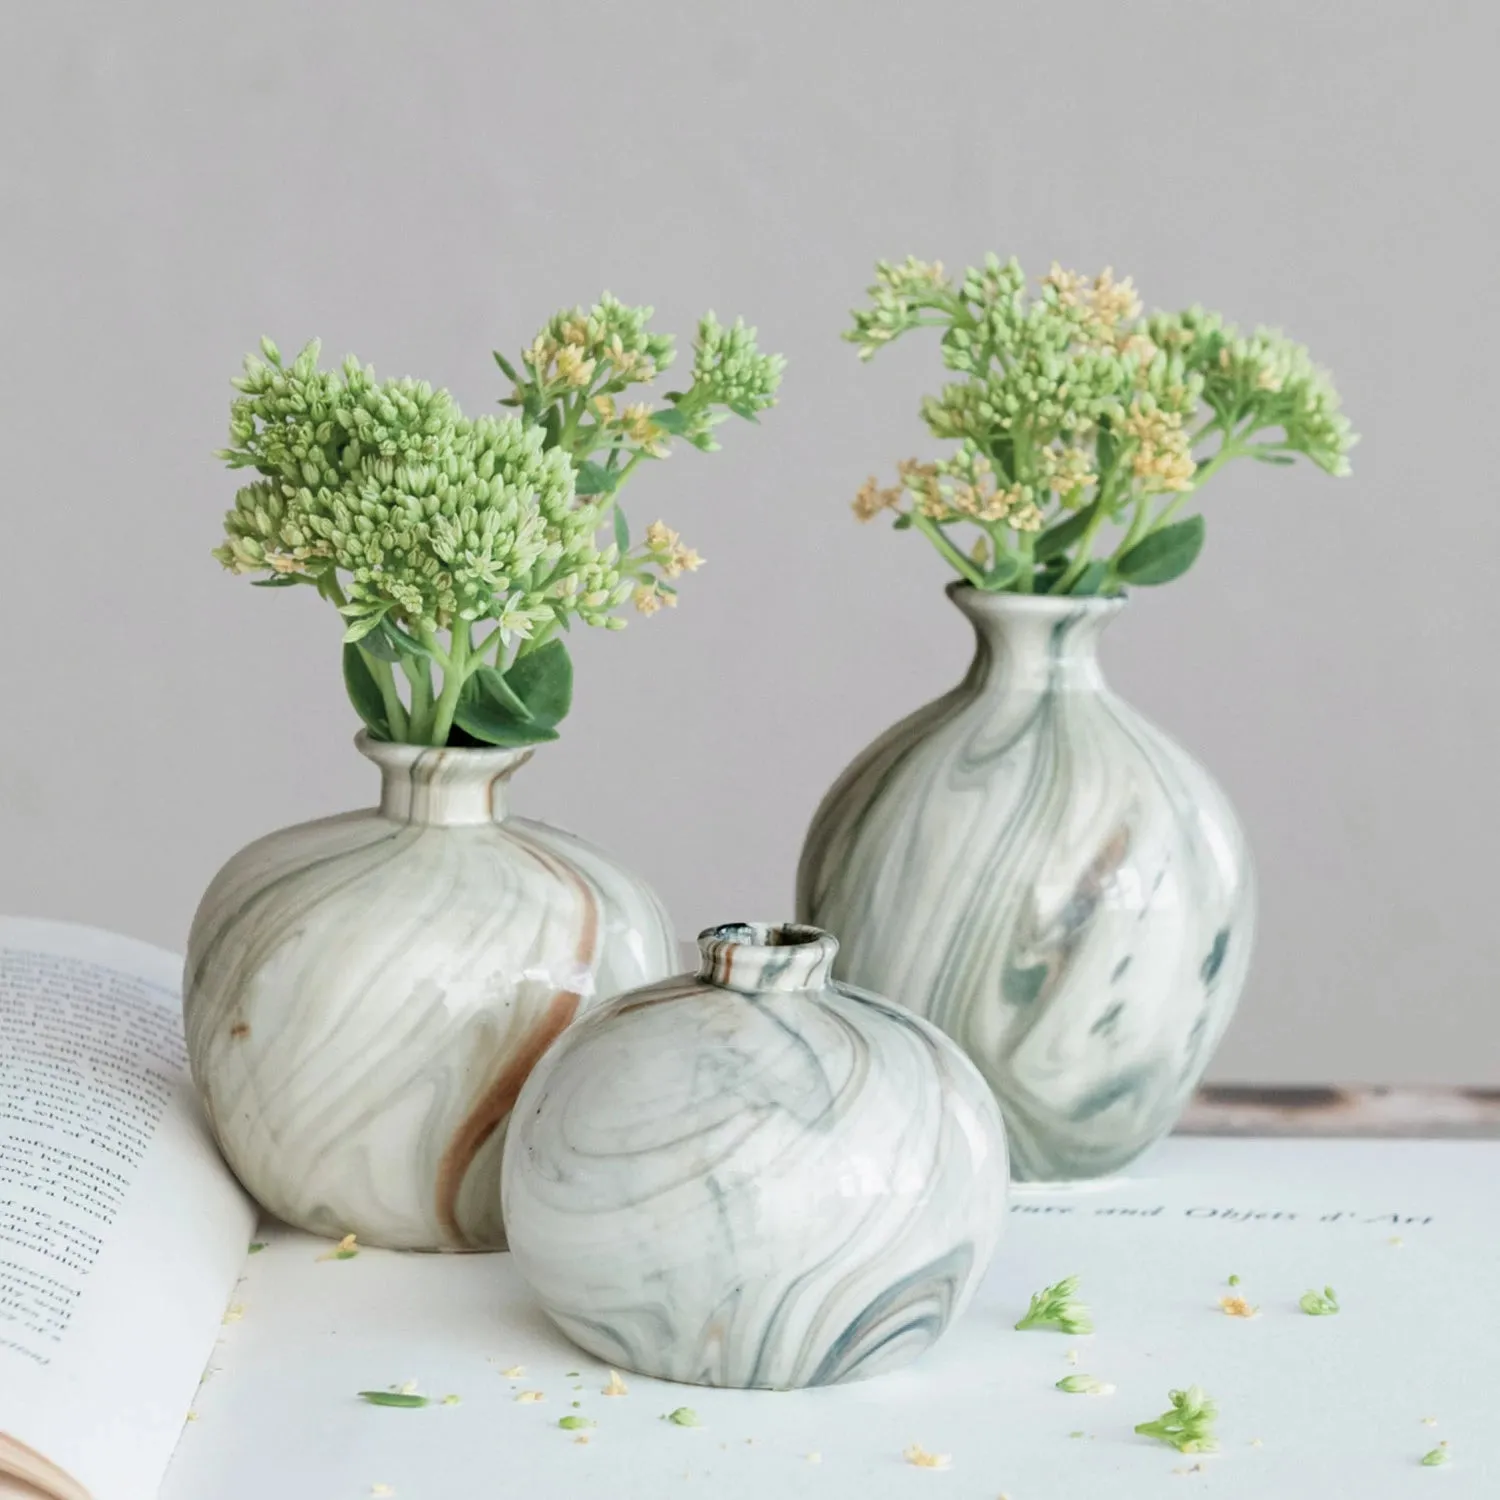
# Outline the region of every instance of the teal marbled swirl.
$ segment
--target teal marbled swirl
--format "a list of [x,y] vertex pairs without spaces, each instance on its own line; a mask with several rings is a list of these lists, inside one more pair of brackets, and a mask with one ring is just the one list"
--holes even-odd
[[737,926],[705,932],[701,969],[607,1002],[571,1027],[535,1069],[518,1102],[504,1157],[504,1209],[516,1266],[550,1316],[579,1345],[612,1366],[696,1384],[782,1389],[860,1379],[903,1364],[928,1348],[968,1303],[1000,1235],[1008,1180],[1000,1114],[980,1075],[946,1037],[903,1007],[828,980],[836,943],[809,929]]
[[798,916],[840,936],[842,977],[911,1003],[962,1045],[990,1083],[1005,1112],[1015,1176],[1034,1180],[1086,1179],[1119,1170],[1172,1127],[1204,1070],[1238,999],[1249,961],[1255,902],[1251,863],[1241,829],[1223,793],[1194,759],[1106,688],[1096,660],[1097,638],[1123,601],[987,595],[957,585],[949,592],[976,628],[977,653],[961,685],[891,729],[848,768],[823,801],[807,835],[798,876]]

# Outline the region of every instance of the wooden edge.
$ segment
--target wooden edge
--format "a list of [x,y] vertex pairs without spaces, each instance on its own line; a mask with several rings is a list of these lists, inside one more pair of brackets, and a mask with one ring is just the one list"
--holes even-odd
[[1500,1089],[1405,1086],[1300,1086],[1210,1085],[1199,1090],[1177,1128],[1180,1134],[1206,1136],[1285,1136],[1450,1139],[1500,1139]]
[[0,1431],[0,1500],[91,1500],[89,1492],[61,1469],[33,1449],[5,1433]]

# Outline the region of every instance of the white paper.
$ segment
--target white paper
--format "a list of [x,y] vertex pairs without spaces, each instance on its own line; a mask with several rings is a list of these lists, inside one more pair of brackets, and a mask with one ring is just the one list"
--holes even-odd
[[[563,1340],[532,1305],[505,1255],[405,1256],[366,1250],[350,1261],[320,1260],[327,1243],[282,1230],[250,1262],[238,1295],[245,1315],[226,1330],[163,1489],[163,1500],[314,1500],[394,1491],[399,1500],[446,1500],[465,1494],[657,1500],[672,1494],[727,1500],[858,1500],[920,1494],[979,1500],[1131,1500],[1200,1494],[1237,1500],[1384,1500],[1434,1493],[1471,1500],[1500,1495],[1500,1428],[1493,1346],[1500,1319],[1500,1143],[1169,1141],[1129,1180],[1086,1192],[1017,1195],[997,1261],[962,1324],[914,1367],[867,1383],[800,1393],[739,1393],[674,1386],[626,1374],[628,1396],[603,1397],[607,1371]],[[1220,1403],[1220,1454],[1182,1455],[1131,1430],[1166,1410],[1169,1390],[1198,1382]],[[1013,1330],[1032,1291],[1076,1271],[1099,1330],[1089,1338]],[[461,1404],[406,1411],[363,1405],[355,1393],[414,1381],[429,1396],[459,1395]],[[1296,1305],[1303,1291],[1333,1284],[1344,1309],[1334,1317],[1307,1317]],[[1116,1385],[1110,1396],[1063,1395],[1054,1382],[1081,1372]],[[1259,1316],[1229,1318],[1218,1307],[1232,1273]],[[910,1443],[952,1457],[946,1473],[917,1470],[901,1456]],[[1446,1438],[1453,1462],[1432,1474],[1419,1460]],[[599,1423],[580,1433],[559,1430],[558,1418],[576,1413]],[[703,1425],[679,1428],[661,1418],[687,1405]],[[541,1403],[517,1402],[521,1390],[543,1391]]]
[[254,1215],[206,1137],[187,1078],[181,1048],[178,959],[145,945],[70,925],[0,919],[0,1433],[51,1459],[99,1500],[149,1500],[156,1492],[245,1253]]

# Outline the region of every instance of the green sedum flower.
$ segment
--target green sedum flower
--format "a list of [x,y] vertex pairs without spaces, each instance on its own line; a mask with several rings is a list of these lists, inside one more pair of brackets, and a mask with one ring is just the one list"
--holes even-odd
[[991,255],[954,282],[937,262],[879,263],[868,307],[856,310],[847,337],[865,360],[898,336],[919,328],[940,328],[943,365],[960,377],[922,401],[922,416],[934,438],[959,443],[959,454],[933,464],[903,463],[894,488],[868,479],[853,503],[862,521],[890,511],[898,529],[920,529],[969,584],[986,590],[1080,595],[1118,592],[1125,584],[1154,585],[1179,577],[1195,561],[1204,537],[1202,516],[1174,520],[1183,505],[1221,465],[1239,456],[1282,465],[1301,453],[1333,476],[1349,473],[1347,453],[1355,441],[1331,384],[1302,347],[1267,329],[1245,336],[1202,308],[1144,319],[1131,280],[1116,281],[1109,269],[1090,279],[1054,265],[1032,294],[1020,265]]
[[563,454],[544,451],[542,433],[515,419],[465,419],[448,393],[411,380],[377,382],[372,370],[349,358],[339,372],[321,371],[315,341],[288,368],[268,340],[264,360],[248,358],[231,415],[232,446],[221,455],[234,468],[254,468],[262,477],[241,489],[225,521],[226,541],[214,554],[233,572],[269,572],[273,579],[339,585],[349,641],[364,639],[386,619],[420,641],[461,623],[495,620],[509,635],[528,637],[574,614],[589,624],[607,624],[609,608],[621,598],[618,558],[595,547],[596,509],[575,503],[571,470]]
[[642,402],[618,410],[613,396],[654,379],[673,361],[672,339],[649,331],[650,308],[629,308],[607,295],[592,309],[557,313],[523,354],[524,378],[498,353],[496,360],[516,384],[517,416],[466,418],[447,392],[413,380],[378,381],[373,370],[350,357],[337,372],[320,369],[318,342],[310,343],[289,366],[268,339],[237,379],[225,463],[257,475],[237,492],[216,557],[232,572],[259,574],[261,586],[313,585],[345,618],[344,670],[351,700],[375,737],[422,744],[475,743],[516,746],[553,738],[571,703],[571,662],[558,634],[572,623],[623,629],[619,609],[630,600],[644,616],[676,604],[674,579],[703,562],[663,521],[652,522],[634,547],[615,493],[639,462],[665,456],[671,436],[713,450],[712,428],[731,414],[750,419],[774,402],[783,360],[757,351],[753,330],[704,317],[696,343],[692,384],[656,409]]

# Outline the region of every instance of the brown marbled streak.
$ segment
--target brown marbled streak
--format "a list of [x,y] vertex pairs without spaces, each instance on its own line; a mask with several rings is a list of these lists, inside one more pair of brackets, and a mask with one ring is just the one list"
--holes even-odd
[[[581,997],[579,991],[561,990],[553,997],[541,1019],[529,1030],[497,1076],[482,1093],[453,1136],[438,1165],[436,1184],[436,1211],[443,1232],[460,1247],[472,1245],[457,1218],[457,1201],[465,1178],[477,1154],[512,1111],[520,1089],[545,1051],[576,1016]],[[554,874],[574,885],[583,916],[574,958],[591,969],[595,963],[600,923],[599,903],[585,880],[569,866],[528,844],[531,853]]]

